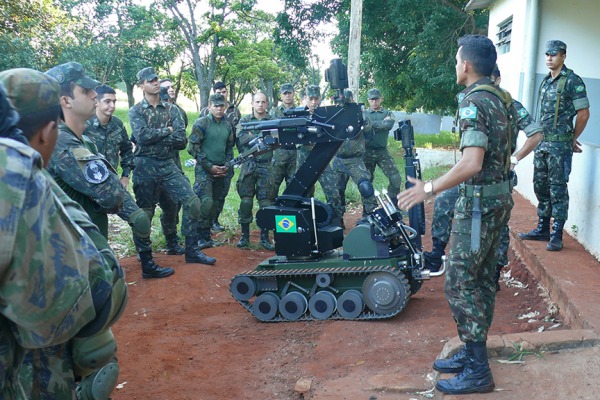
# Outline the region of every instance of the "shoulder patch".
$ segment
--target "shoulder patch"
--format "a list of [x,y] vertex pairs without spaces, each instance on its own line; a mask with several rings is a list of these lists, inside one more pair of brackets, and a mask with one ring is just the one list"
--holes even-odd
[[100,160],[89,160],[85,165],[84,170],[84,174],[85,178],[88,182],[96,184],[104,182],[109,176],[109,171],[105,164]]
[[528,114],[527,110],[524,108],[520,108],[518,112],[520,118],[525,118]]
[[77,160],[86,160],[95,159],[99,157],[91,152],[91,151],[84,147],[78,147],[71,150],[74,156]]
[[579,93],[583,92],[585,90],[585,86],[583,85],[578,85],[575,89],[576,92]]
[[460,115],[460,119],[469,119],[473,120],[477,119],[477,107],[473,106],[468,106],[470,107],[465,107],[461,108],[459,113]]

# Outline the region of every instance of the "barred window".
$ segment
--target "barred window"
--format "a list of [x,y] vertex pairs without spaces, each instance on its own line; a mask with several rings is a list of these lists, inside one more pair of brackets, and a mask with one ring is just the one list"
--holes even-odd
[[498,25],[498,29],[496,46],[499,54],[509,53],[510,49],[513,17],[512,16],[507,19]]

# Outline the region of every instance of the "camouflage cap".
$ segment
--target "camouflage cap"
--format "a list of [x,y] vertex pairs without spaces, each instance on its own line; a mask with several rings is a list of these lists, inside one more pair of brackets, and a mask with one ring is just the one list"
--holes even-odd
[[146,67],[137,72],[136,77],[138,81],[138,82],[147,81],[151,81],[158,78],[158,76],[155,71],[153,67]]
[[280,88],[280,93],[282,94],[288,92],[294,92],[294,88],[292,84],[290,83],[284,83],[286,84],[282,84]]
[[36,70],[25,68],[17,68],[0,72],[0,82],[4,85],[7,95],[13,106],[22,116],[35,112],[41,112],[56,107],[60,107],[60,86],[57,80],[48,75]]
[[317,85],[308,85],[305,92],[307,97],[319,97],[321,96],[320,91],[320,87]]
[[381,98],[381,93],[378,89],[374,88],[372,89],[370,89],[367,93],[368,99],[372,99]]
[[566,54],[567,46],[564,42],[563,42],[559,40],[551,40],[546,43],[546,50],[545,54],[554,55],[556,55],[559,50],[563,50]]
[[217,93],[216,94],[212,94],[209,98],[209,102],[213,105],[217,106],[220,105],[225,105],[226,103],[225,97],[221,94]]
[[78,62],[69,62],[56,66],[45,72],[56,79],[60,84],[72,82],[86,89],[93,89],[101,83],[85,75],[83,67]]

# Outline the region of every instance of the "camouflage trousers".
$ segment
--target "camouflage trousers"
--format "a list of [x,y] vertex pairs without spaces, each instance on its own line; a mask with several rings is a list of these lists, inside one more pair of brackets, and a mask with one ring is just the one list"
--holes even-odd
[[[454,217],[455,207],[456,202],[459,196],[459,187],[455,186],[442,192],[436,196],[434,203],[433,218],[431,228],[431,232],[432,238],[437,238],[444,243],[449,243],[452,225],[452,221]],[[508,251],[510,243],[509,228],[508,223],[502,227],[499,244],[496,251],[497,261],[497,265],[507,266],[509,262],[508,259]]]
[[194,191],[201,201],[200,218],[200,229],[211,229],[216,213],[219,206],[224,188],[226,177],[215,178],[215,177],[198,165],[195,166],[195,182],[193,187]]
[[294,175],[296,171],[297,155],[297,149],[291,149],[279,148],[274,151],[273,155],[271,168],[272,176],[272,188],[271,199],[274,200],[279,193],[280,187],[285,178],[286,186]]
[[234,174],[234,168],[229,168],[228,172],[223,181],[223,190],[219,199],[216,205],[215,214],[215,220],[218,219],[223,210],[226,198],[229,192]]
[[[196,237],[199,225],[200,211],[199,199],[193,191],[189,181],[176,166],[172,159],[158,160],[145,157],[136,157],[135,161],[136,165],[133,177],[133,188],[138,206],[144,210],[148,215],[151,222],[154,215],[155,207],[161,191],[163,191],[174,201],[182,204],[183,208],[182,225],[181,229],[184,236],[189,236]],[[150,242],[149,237],[146,241]]]
[[[338,187],[343,213],[345,213],[345,192],[348,181],[351,177],[357,187],[361,181],[367,180],[371,181],[371,175],[365,166],[363,158],[360,156],[358,157],[348,157],[350,158],[335,157],[332,163],[332,168]],[[369,213],[377,207],[377,201],[374,195],[366,198],[361,195],[364,210]]]
[[243,164],[236,185],[237,191],[241,200],[238,212],[238,219],[240,224],[248,224],[252,222],[253,218],[252,210],[254,197],[256,196],[260,209],[272,204],[270,198],[272,191],[272,187],[270,167],[270,160],[266,162],[258,163],[254,161],[250,161]]
[[364,154],[365,165],[371,175],[371,180],[374,180],[376,165],[380,168],[389,181],[388,189],[388,195],[392,198],[396,198],[401,189],[402,179],[393,159],[386,148],[382,149],[369,149],[367,148]]
[[[167,238],[172,237],[177,235],[177,228],[179,224],[179,215],[182,207],[182,203],[175,201],[166,190],[161,190],[158,195],[157,202],[162,211],[160,218],[161,227],[164,235]],[[176,152],[174,159],[176,165],[187,180],[186,176],[183,172],[179,152]]]
[[76,399],[75,388],[76,386],[71,352],[69,342],[58,345],[39,349],[31,349],[26,352],[22,368],[19,373],[19,379],[20,383],[27,395],[27,399],[36,400],[65,399]]
[[571,142],[560,143],[554,142],[542,142],[535,151],[534,156],[534,191],[538,201],[537,213],[539,217],[549,218],[552,217],[557,220],[567,220],[568,216],[569,198],[567,183],[568,183],[571,170],[572,156],[573,155]]
[[117,214],[120,218],[129,223],[132,228],[133,239],[137,252],[148,251],[152,251],[152,244],[149,238],[140,237],[136,232],[134,227],[130,222],[130,216],[135,212],[141,208],[136,203],[132,195],[127,191],[125,195],[123,207]]
[[513,204],[512,196],[509,193],[495,197],[483,198],[481,202],[481,242],[479,250],[474,252],[471,248],[472,198],[461,196],[457,201],[450,239],[449,264],[446,274],[445,285],[446,298],[450,307],[457,326],[459,338],[464,342],[479,342],[486,341],[489,328],[493,319],[496,291],[494,277],[497,263],[496,248],[499,244],[501,228],[507,224]]

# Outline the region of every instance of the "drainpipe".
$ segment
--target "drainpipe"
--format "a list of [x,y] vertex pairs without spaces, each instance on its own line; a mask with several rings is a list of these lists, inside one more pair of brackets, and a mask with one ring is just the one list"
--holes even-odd
[[539,6],[540,0],[528,0],[527,21],[526,26],[528,29],[526,35],[526,42],[525,54],[528,54],[524,68],[523,104],[534,118],[538,118],[535,114],[535,85],[537,60],[540,55],[538,46],[539,36],[539,31],[540,13]]

